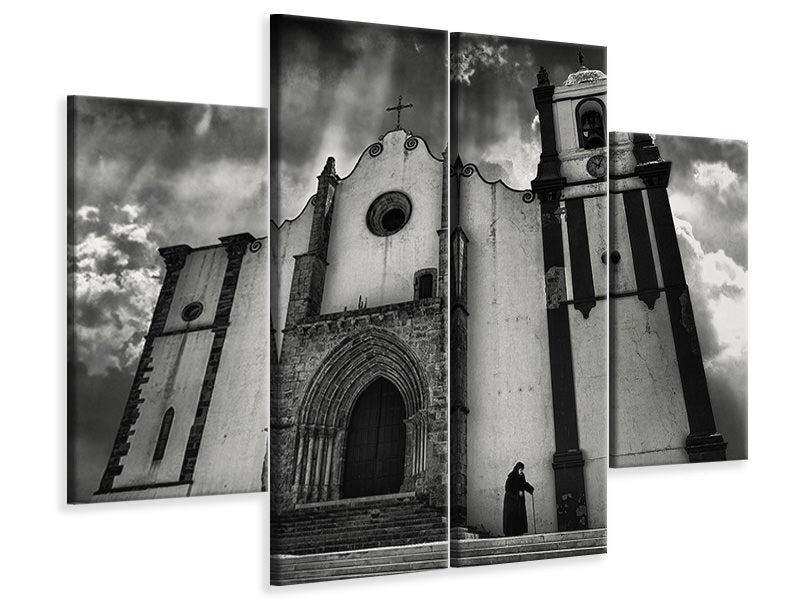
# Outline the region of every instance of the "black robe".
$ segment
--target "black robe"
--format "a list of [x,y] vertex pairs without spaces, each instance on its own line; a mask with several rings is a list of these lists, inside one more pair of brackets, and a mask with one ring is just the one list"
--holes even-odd
[[528,532],[527,524],[526,501],[524,494],[520,496],[521,490],[533,494],[534,488],[526,482],[524,474],[520,474],[515,470],[508,475],[505,486],[505,492],[503,510],[503,531],[505,536],[523,535]]

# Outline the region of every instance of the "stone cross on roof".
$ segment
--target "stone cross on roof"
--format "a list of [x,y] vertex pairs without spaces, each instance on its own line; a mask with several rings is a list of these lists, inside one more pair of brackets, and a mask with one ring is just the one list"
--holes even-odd
[[398,105],[386,108],[387,113],[388,112],[397,110],[397,118],[396,129],[401,129],[400,120],[400,114],[403,109],[413,107],[413,104],[408,104],[402,105],[402,96],[398,96]]

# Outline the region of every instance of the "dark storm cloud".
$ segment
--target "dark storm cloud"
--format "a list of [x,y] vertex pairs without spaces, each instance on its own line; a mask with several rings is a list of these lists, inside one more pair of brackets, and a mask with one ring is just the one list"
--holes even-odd
[[113,438],[163,275],[158,247],[185,243],[196,247],[215,243],[219,236],[246,231],[260,237],[266,230],[266,111],[262,109],[80,97],[74,101],[74,203],[69,213],[72,225],[68,248],[73,300],[69,316],[72,330],[71,359],[71,415],[70,442],[74,468],[70,474],[70,500],[86,501],[97,484]]
[[90,375],[84,363],[73,362],[68,364],[72,378],[68,396],[69,407],[68,426],[70,433],[68,441],[69,462],[68,497],[70,501],[87,501],[97,489],[113,445],[114,437],[133,378],[132,372],[124,372],[118,369],[111,369],[100,375]]
[[561,85],[579,66],[577,52],[583,51],[586,66],[606,72],[606,53],[603,47],[470,34],[454,34],[451,47],[451,67],[452,93],[458,97],[458,137],[456,150],[465,163],[474,162],[487,179],[501,178],[512,187],[526,189],[535,176],[541,147],[538,115],[533,102],[532,90],[537,84],[537,73],[542,66],[547,69],[551,83]]
[[413,103],[414,108],[403,111],[401,124],[427,140],[433,152],[440,152],[446,146],[446,32],[359,23],[282,16],[271,18],[271,100],[272,112],[271,145],[272,218],[278,222],[296,216],[316,189],[316,179],[328,156],[334,156],[340,176],[348,174],[363,150],[385,132],[394,128],[396,113],[386,111],[402,94],[404,103]]

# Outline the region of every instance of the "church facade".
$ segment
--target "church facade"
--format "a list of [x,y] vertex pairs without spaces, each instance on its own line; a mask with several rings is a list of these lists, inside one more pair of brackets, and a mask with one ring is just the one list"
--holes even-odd
[[220,244],[198,248],[183,245],[167,247],[159,251],[166,264],[166,271],[134,379],[106,468],[94,497],[95,501],[144,499],[261,491],[265,483],[267,439],[268,336],[266,328],[253,325],[267,322],[267,262],[266,240],[244,233],[220,238]]
[[[271,227],[272,272],[271,279],[272,336],[270,485],[274,544],[275,525],[303,509],[331,506],[379,496],[401,495],[444,512],[447,502],[447,252],[446,159],[432,155],[425,140],[398,126],[363,151],[353,171],[344,178],[336,174],[334,158],[329,158],[318,178],[317,191],[297,218]],[[388,539],[385,546],[400,543]]]
[[[452,383],[451,408],[451,512],[454,525],[488,536],[503,536],[504,479],[518,460],[524,463],[526,480],[535,488],[524,528],[530,533],[566,532],[590,529],[603,531],[606,525],[607,403],[606,194],[607,190],[606,75],[583,66],[560,86],[552,86],[543,68],[532,94],[540,118],[542,151],[538,171],[528,190],[514,190],[499,181],[485,181],[475,165],[456,160],[451,187],[453,201],[451,355]],[[461,552],[458,541],[453,552]]]

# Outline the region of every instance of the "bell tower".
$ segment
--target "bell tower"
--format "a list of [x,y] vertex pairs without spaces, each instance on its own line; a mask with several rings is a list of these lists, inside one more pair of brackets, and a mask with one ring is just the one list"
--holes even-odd
[[596,424],[605,414],[606,399],[598,382],[605,378],[606,328],[605,250],[607,170],[607,137],[605,125],[606,74],[583,65],[583,55],[579,52],[579,68],[559,86],[552,85],[544,67],[538,74],[538,86],[532,91],[540,119],[542,150],[536,178],[531,183],[541,218],[541,238],[544,273],[543,292],[546,296],[546,313],[555,451],[552,456],[552,463],[559,532],[599,526],[595,515],[605,515],[604,471],[607,460],[607,443],[604,430]]

